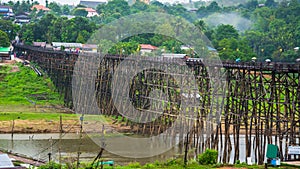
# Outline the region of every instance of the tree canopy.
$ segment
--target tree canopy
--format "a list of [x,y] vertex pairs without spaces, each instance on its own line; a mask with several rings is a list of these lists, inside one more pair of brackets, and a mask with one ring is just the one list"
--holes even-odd
[[[31,6],[38,3],[31,1],[23,1],[9,2],[3,5],[8,5],[12,7],[15,13],[25,12],[29,12],[33,22],[22,26],[22,29],[9,20],[0,20],[0,29],[8,35],[10,41],[19,33],[21,38],[28,43],[35,41],[47,41],[80,42],[85,43],[96,30],[105,24],[109,23],[124,16],[141,12],[161,12],[184,18],[195,25],[212,43],[217,50],[221,59],[232,60],[239,58],[246,61],[251,59],[254,56],[261,60],[269,58],[274,60],[283,61],[292,61],[300,57],[299,53],[300,39],[300,4],[298,0],[277,1],[273,0],[260,1],[256,0],[242,1],[244,2],[235,1],[229,5],[224,5],[223,1],[201,2],[195,2],[191,5],[181,4],[166,4],[156,1],[151,2],[149,5],[137,0],[135,4],[129,5],[127,1],[123,0],[112,0],[107,3],[99,5],[95,8],[99,15],[89,18],[86,17],[88,13],[82,8],[85,6],[78,6],[73,9],[66,5],[61,5],[54,2],[49,2],[47,6],[52,10],[47,13],[43,12],[31,11]],[[140,34],[123,40],[122,44],[117,44],[116,47],[124,48],[126,54],[129,51],[134,52],[137,44],[148,43],[156,46],[168,52],[180,53],[184,52],[179,47],[184,44],[176,39],[156,34]],[[178,21],[175,25],[161,24],[160,28],[162,32],[177,34],[179,29],[184,29],[185,25]],[[232,14],[230,19],[217,21],[211,16],[222,16],[226,14]],[[245,20],[250,23],[250,27],[245,30],[238,29],[235,25],[243,25]],[[135,29],[142,29],[139,24],[127,26],[125,22],[124,26],[131,27]],[[61,16],[62,14],[66,15],[71,14],[77,16],[71,19]],[[208,24],[209,19],[214,22],[213,26]],[[238,16],[244,19],[240,21],[233,16]],[[172,26],[176,27],[177,31],[173,32]],[[113,49],[111,52],[121,51]]]

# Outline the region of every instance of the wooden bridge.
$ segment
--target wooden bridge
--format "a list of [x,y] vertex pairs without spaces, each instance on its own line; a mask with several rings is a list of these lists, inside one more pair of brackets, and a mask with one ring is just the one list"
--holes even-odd
[[[219,150],[220,154],[219,160],[226,163],[231,159],[239,160],[241,151],[245,152],[247,157],[253,157],[257,163],[262,164],[265,157],[265,152],[267,144],[274,144],[278,145],[282,159],[294,159],[300,156],[287,156],[287,147],[290,145],[300,145],[300,75],[300,63],[275,63],[243,62],[239,63],[231,62],[220,62],[204,64],[205,61],[199,61],[187,60],[186,64],[194,73],[198,88],[198,91],[201,97],[200,106],[193,110],[196,115],[189,137],[189,146],[195,149],[195,153],[201,153],[207,148],[213,148]],[[182,96],[178,91],[178,87],[171,77],[166,76],[161,72],[152,72],[149,73],[142,72],[134,78],[131,85],[130,96],[135,107],[147,109],[147,104],[149,100],[149,90],[156,88],[168,93],[169,104],[164,111],[164,115],[152,122],[143,124],[138,124],[128,121],[126,125],[137,126],[135,132],[139,134],[155,135],[160,133],[170,126],[170,123],[176,118],[177,112],[180,108],[180,100]],[[52,80],[55,85],[57,90],[64,99],[65,106],[72,108],[74,105],[72,97],[72,76],[74,72],[74,67],[78,58],[78,54],[47,50],[28,46],[14,46],[15,53],[21,53],[29,60],[37,64]],[[97,99],[98,105],[103,112],[108,115],[119,115],[117,109],[112,103],[112,92],[110,88],[112,77],[118,66],[124,59],[124,57],[118,56],[105,56],[99,63],[97,77],[95,80],[96,92],[95,96]],[[203,128],[209,125],[205,120],[208,114],[221,114],[221,122],[211,126],[214,132],[210,133],[211,137],[208,139],[203,138]],[[213,77],[209,77],[208,70],[209,69],[223,78],[215,88],[211,89],[212,84],[216,79],[212,80]],[[245,145],[245,149],[240,149],[241,145]],[[158,83],[155,78],[161,79]],[[170,64],[167,60],[164,64]],[[179,65],[177,69],[183,69]],[[233,150],[233,158],[231,153]]]

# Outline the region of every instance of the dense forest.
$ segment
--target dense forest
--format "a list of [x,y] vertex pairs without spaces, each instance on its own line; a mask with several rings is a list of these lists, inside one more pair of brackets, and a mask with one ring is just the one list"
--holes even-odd
[[[30,7],[38,2],[29,1],[15,2],[10,1],[6,4],[12,7],[15,13],[30,12],[31,23],[20,26],[15,24],[10,20],[0,20],[0,30],[6,33],[11,41],[18,34],[25,43],[29,44],[35,41],[58,42],[75,42],[86,43],[92,34],[104,25],[116,19],[132,14],[142,12],[160,12],[182,17],[194,24],[210,39],[214,47],[218,52],[221,59],[226,60],[234,60],[238,58],[244,61],[249,61],[253,57],[257,57],[258,60],[271,59],[274,61],[294,61],[300,56],[298,48],[300,45],[300,0],[284,0],[279,2],[272,0],[250,0],[243,3],[233,3],[230,5],[225,5],[218,1],[206,3],[202,2],[196,2],[188,7],[181,4],[163,4],[157,1],[152,1],[149,5],[139,1],[130,6],[127,1],[121,0],[112,0],[105,4],[99,5],[95,8],[99,15],[88,18],[86,13],[80,9],[85,6],[80,5],[73,7],[68,6],[46,1],[46,5],[52,11],[46,12],[31,10]],[[180,49],[183,44],[173,39],[162,35],[148,34],[144,34],[125,39],[122,43],[117,44],[116,48],[121,47],[131,49],[138,48],[138,44],[150,44],[157,46],[170,52],[179,53],[185,52]],[[170,25],[162,25],[167,32]],[[67,17],[69,15],[76,16],[71,19]],[[129,49],[126,53],[130,53]]]

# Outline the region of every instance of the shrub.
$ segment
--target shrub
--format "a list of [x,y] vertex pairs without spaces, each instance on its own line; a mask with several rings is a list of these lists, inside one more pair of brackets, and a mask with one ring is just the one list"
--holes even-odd
[[52,162],[50,162],[45,165],[40,166],[39,169],[61,169],[62,166],[59,164]]
[[203,165],[214,164],[218,163],[217,162],[218,155],[218,151],[210,149],[207,149],[204,153],[199,155],[198,158],[199,163]]
[[130,163],[129,162],[128,167],[133,168],[141,168],[141,166],[139,162],[132,162],[134,163]]
[[146,169],[154,169],[158,167],[156,166],[155,165],[155,164],[148,163],[146,164],[141,168]]

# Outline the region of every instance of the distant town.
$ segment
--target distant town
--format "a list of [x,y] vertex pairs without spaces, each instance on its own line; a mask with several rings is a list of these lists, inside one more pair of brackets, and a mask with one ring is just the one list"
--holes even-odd
[[[48,49],[50,44],[52,50],[64,50],[69,52],[98,51],[104,44],[89,44],[88,41],[92,34],[104,25],[109,23],[124,16],[141,12],[159,12],[166,13],[183,18],[197,27],[210,41],[206,46],[208,52],[225,60],[250,61],[254,58],[261,61],[267,60],[278,61],[296,61],[299,57],[299,51],[298,30],[296,30],[299,18],[295,10],[290,9],[299,7],[299,2],[294,0],[290,2],[277,2],[273,0],[268,0],[260,2],[256,0],[245,2],[236,3],[224,6],[222,2],[214,1],[190,1],[171,4],[167,3],[164,4],[158,1],[143,0],[131,1],[120,0],[104,1],[91,1],[81,0],[78,5],[62,5],[58,3],[45,0],[45,6],[36,1],[27,1],[16,1],[2,2],[0,8],[0,14],[2,18],[0,30],[7,35],[8,43],[21,43],[35,46],[38,44]],[[127,38],[117,44],[107,52],[111,54],[120,54],[127,55],[132,53],[152,56],[156,55],[167,54],[179,54],[194,58],[201,57],[195,50],[195,46],[184,44],[175,39],[161,35],[146,34]],[[164,24],[160,29],[170,31],[173,25]],[[65,45],[59,47],[52,44],[56,44]],[[0,46],[7,47],[7,41],[5,44]],[[134,28],[135,24],[130,26]],[[110,44],[109,40],[106,44]]]

